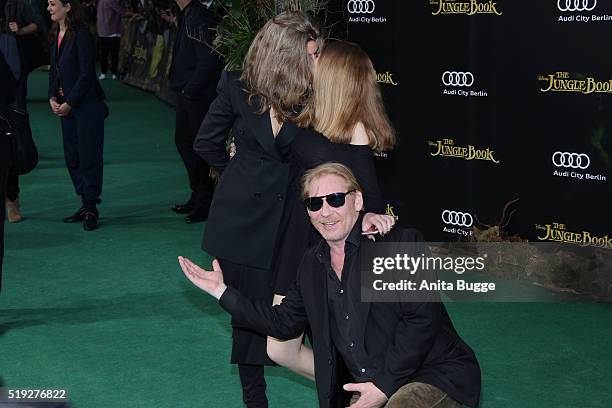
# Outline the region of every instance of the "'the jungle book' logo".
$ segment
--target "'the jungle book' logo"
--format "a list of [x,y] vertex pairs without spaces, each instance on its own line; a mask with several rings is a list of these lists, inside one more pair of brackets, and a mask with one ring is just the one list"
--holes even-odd
[[580,78],[567,72],[560,71],[553,74],[541,75],[537,78],[545,84],[540,89],[542,93],[553,92],[572,92],[585,94],[600,93],[607,93],[612,94],[612,79],[605,81],[599,81],[593,77],[584,77]]
[[464,147],[455,145],[453,139],[444,139],[432,142],[430,140],[429,145],[433,147],[433,151],[431,152],[431,156],[440,156],[460,158],[467,160],[481,160],[490,161],[496,164],[500,163],[494,156],[494,150],[488,148],[477,149],[474,145],[469,145]]
[[536,224],[535,228],[543,231],[543,236],[538,236],[538,240],[543,241],[548,241],[570,243],[585,246],[593,246],[605,248],[612,248],[612,239],[608,234],[602,237],[598,237],[587,231],[577,232],[568,231],[565,224],[559,223],[551,223],[543,226]]
[[435,6],[434,12],[433,10],[431,15],[458,14],[474,15],[477,14],[492,14],[500,16],[503,13],[497,10],[497,2],[492,0],[483,1],[475,0],[464,1],[448,0],[430,0],[431,5]]

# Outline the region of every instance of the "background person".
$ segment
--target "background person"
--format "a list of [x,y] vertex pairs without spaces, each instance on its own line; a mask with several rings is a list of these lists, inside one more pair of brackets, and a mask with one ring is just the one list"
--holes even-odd
[[82,204],[75,214],[63,219],[65,223],[82,222],[86,231],[94,230],[98,224],[99,213],[97,208],[102,190],[103,170],[104,121],[109,112],[104,102],[105,95],[96,77],[95,69],[96,57],[94,37],[82,23],[79,0],[48,0],[48,10],[54,23],[51,33],[51,65],[49,73],[49,103],[53,113],[60,117],[62,128],[65,160],[76,192],[80,197]]
[[[21,73],[21,62],[16,40],[14,36],[0,32],[0,52],[2,59],[2,75],[0,78],[2,92],[0,96],[0,113],[3,117],[2,124],[2,129],[3,143],[8,143],[9,140],[4,133],[10,129],[7,111],[10,106],[14,104]],[[4,153],[8,159],[3,161],[2,178],[0,181],[2,190],[2,218],[4,224],[5,210],[6,206],[6,217],[9,222],[18,222],[22,220],[18,197],[19,190],[18,183],[18,176],[9,159],[10,144]]]
[[[9,170],[11,166],[11,144],[7,132],[11,131],[6,112],[9,106],[14,100],[18,84],[18,80],[20,73],[20,67],[17,46],[14,38],[6,34],[0,33],[0,88],[3,92],[0,92],[0,197],[5,198],[7,189],[7,178]],[[3,198],[0,202],[0,292],[2,287],[2,269],[4,250],[5,201]]]
[[117,79],[118,71],[118,62],[121,37],[122,21],[122,17],[135,15],[124,9],[118,0],[98,0],[96,7],[97,32],[100,39],[100,59],[101,73],[98,79],[103,80],[107,77],[109,58],[110,56],[112,79]]
[[[37,67],[39,59],[40,46],[37,35],[38,27],[32,11],[26,0],[7,0],[4,10],[6,22],[5,31],[15,36],[19,52],[20,68],[20,74],[15,97],[11,105],[23,113],[27,113],[27,100],[28,78],[30,72]],[[19,186],[19,177],[14,168],[10,168],[8,174],[6,196],[6,205],[8,212],[8,218],[9,222],[20,222],[23,218],[21,212],[19,198],[20,189]]]
[[214,181],[210,176],[210,166],[194,150],[193,144],[203,120],[216,96],[216,88],[222,68],[220,60],[211,47],[217,20],[214,12],[209,8],[210,2],[203,3],[198,0],[175,0],[181,11],[176,19],[164,13],[162,16],[166,21],[178,23],[177,37],[174,46],[172,63],[169,76],[171,88],[177,93],[175,135],[175,144],[187,171],[191,193],[189,201],[176,205],[171,209],[178,214],[185,214],[185,223],[196,223],[204,221],[208,218],[214,187]]
[[18,84],[18,88],[14,105],[23,112],[27,111],[27,93],[28,75],[36,66],[37,57],[36,53],[39,49],[37,35],[38,27],[32,11],[26,0],[7,0],[5,6],[6,32],[13,34],[16,38],[20,56],[21,64],[21,74]]

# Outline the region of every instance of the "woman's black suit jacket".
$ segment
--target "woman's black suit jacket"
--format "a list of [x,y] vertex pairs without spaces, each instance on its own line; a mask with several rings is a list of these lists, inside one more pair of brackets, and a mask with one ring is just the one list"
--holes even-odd
[[[219,171],[220,179],[214,195],[204,235],[202,247],[206,252],[216,257],[240,264],[263,269],[270,269],[283,214],[284,204],[289,179],[290,167],[288,159],[290,145],[299,130],[294,124],[285,123],[277,136],[273,136],[269,113],[257,114],[258,100],[255,96],[249,105],[247,95],[239,78],[241,73],[224,71],[217,87],[217,98],[213,101],[194,142],[194,150],[212,167]],[[225,146],[230,129],[232,129],[237,150],[236,154],[231,160]]]
[[86,103],[104,101],[105,95],[97,79],[95,70],[96,58],[95,40],[89,31],[85,28],[79,28],[72,34],[66,34],[58,50],[56,37],[53,41],[50,51],[51,64],[49,74],[48,98],[58,97],[60,88],[62,88],[65,97],[59,98],[58,102],[65,102],[75,109],[74,113],[78,113],[78,108]]

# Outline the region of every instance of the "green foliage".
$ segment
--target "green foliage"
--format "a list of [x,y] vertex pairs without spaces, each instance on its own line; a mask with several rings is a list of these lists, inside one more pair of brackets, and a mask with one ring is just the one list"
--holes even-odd
[[227,70],[241,70],[243,66],[243,60],[256,33],[268,20],[283,11],[292,10],[302,11],[317,17],[324,16],[327,5],[327,0],[221,0],[216,3],[219,11],[225,15],[217,28],[216,36],[213,42],[213,49],[222,56]]

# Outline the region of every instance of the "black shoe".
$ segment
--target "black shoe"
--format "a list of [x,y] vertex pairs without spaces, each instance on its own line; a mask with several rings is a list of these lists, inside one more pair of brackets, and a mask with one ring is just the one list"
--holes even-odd
[[62,221],[65,223],[71,223],[83,221],[85,214],[85,209],[83,208],[79,208],[76,213],[68,217],[63,218]]
[[193,204],[190,200],[184,204],[177,204],[172,207],[172,211],[179,214],[188,214],[192,212],[194,208]]
[[206,221],[208,217],[209,211],[208,209],[200,209],[190,212],[185,218],[185,222],[188,224],[198,223],[201,222]]
[[98,220],[99,216],[96,212],[91,211],[87,211],[84,215],[83,222],[83,227],[85,231],[90,231],[95,230],[98,224]]

